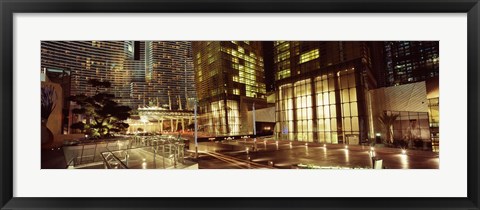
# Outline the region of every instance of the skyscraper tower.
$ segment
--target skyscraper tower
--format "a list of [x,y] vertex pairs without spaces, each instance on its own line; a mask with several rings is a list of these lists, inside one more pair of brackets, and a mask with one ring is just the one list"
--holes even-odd
[[142,106],[155,105],[168,107],[169,94],[175,99],[171,105],[173,109],[178,109],[182,103],[184,109],[189,108],[187,101],[192,101],[195,95],[193,68],[191,53],[191,43],[183,41],[178,42],[174,41],[42,41],[41,46],[41,69],[54,69],[67,70],[71,72],[71,96],[80,94],[93,95],[97,90],[88,84],[88,79],[94,79],[112,82],[109,91],[115,94],[117,102],[127,105],[134,109]]
[[398,85],[423,81],[435,77],[439,75],[439,41],[386,41],[384,44],[385,66],[386,72],[386,86]]
[[262,43],[255,41],[199,41],[192,43],[195,71],[195,78],[202,122],[200,124],[204,125],[201,130],[217,135],[238,134],[250,133],[253,129],[248,124],[247,112],[252,109],[253,103],[257,108],[266,107],[266,89],[264,71],[264,66],[262,52]]
[[193,69],[191,43],[183,41],[148,41],[140,43],[140,47],[146,46],[144,51],[142,48],[140,58],[145,65],[139,80],[131,83],[131,97],[138,100],[146,100],[145,104],[140,104],[140,106],[157,105],[167,108],[171,108],[175,110],[180,108],[181,104],[183,109],[192,109],[191,102],[196,96]]
[[293,41],[274,41],[274,61],[276,96],[276,121],[275,134],[278,139],[325,143],[357,143],[367,138],[368,131],[367,102],[366,91],[376,86],[375,76],[372,72],[372,60],[370,54],[371,46],[366,42],[343,42],[339,41],[323,42],[307,41],[303,42]]

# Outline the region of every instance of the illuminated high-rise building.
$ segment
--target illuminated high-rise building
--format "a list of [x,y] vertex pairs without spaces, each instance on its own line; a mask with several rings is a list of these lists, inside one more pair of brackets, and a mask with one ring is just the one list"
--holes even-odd
[[139,104],[139,106],[160,106],[174,110],[181,109],[193,109],[193,101],[196,96],[193,69],[191,43],[183,41],[148,41],[144,42],[140,42],[140,60],[145,63],[140,79],[130,84],[130,89],[131,97],[137,101],[146,102],[143,104]]
[[42,69],[53,69],[66,70],[71,72],[71,95],[85,94],[90,95],[94,94],[97,90],[88,84],[89,79],[107,80],[113,83],[118,69],[123,69],[124,63],[133,53],[133,47],[130,42],[118,41],[107,42],[99,41],[43,41],[41,44],[41,65]]
[[195,71],[195,77],[201,117],[201,126],[200,130],[206,132],[216,135],[244,134],[252,132],[252,126],[247,113],[249,109],[251,111],[254,103],[256,108],[261,108],[266,106],[266,90],[262,46],[262,42],[254,41],[198,41],[192,43]]
[[424,81],[430,78],[437,77],[439,74],[439,41],[384,41],[384,46],[386,86],[391,86]]
[[42,69],[68,70],[71,74],[71,95],[81,94],[92,95],[99,91],[88,84],[88,79],[93,79],[112,82],[109,91],[115,94],[117,102],[127,105],[134,109],[143,106],[156,105],[174,109],[192,109],[191,102],[195,96],[193,73],[193,67],[191,55],[191,43],[183,41],[178,42],[174,41],[42,41],[41,46],[41,65]]
[[371,43],[365,42],[343,42],[339,41],[321,42],[306,41],[302,42],[294,41],[274,41],[274,63],[276,94],[276,119],[275,134],[278,139],[296,141],[327,143],[340,143],[357,144],[368,138],[369,131],[368,100],[368,90],[376,87],[375,75],[372,70]]

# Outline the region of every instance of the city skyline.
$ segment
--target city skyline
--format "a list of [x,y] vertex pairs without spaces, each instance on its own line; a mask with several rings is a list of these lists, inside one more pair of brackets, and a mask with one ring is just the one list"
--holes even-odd
[[[200,147],[202,153],[216,147],[213,151],[222,150],[223,146],[208,146],[204,144],[218,141],[231,146],[243,138],[248,159],[252,158],[247,154],[258,150],[257,139],[264,139],[264,150],[269,152],[268,141],[274,140],[277,150],[285,141],[291,150],[297,145],[312,146],[345,145],[346,151],[350,147],[384,145],[383,147],[415,151],[429,151],[438,156],[439,146],[439,42],[433,41],[262,41],[234,40],[230,41],[46,41],[41,44],[41,64],[42,87],[54,92],[56,108],[45,120],[46,126],[55,138],[51,140],[60,144],[60,139],[79,145],[101,141],[106,137],[117,138],[117,150],[138,150],[140,146],[158,148],[157,142],[164,137],[182,139],[181,148],[175,145],[175,157],[195,151],[195,157]],[[105,108],[110,107],[128,112],[114,111],[109,115]],[[370,156],[375,157],[374,149],[370,149]],[[120,145],[119,139],[130,139]],[[275,167],[267,161],[266,167]],[[101,161],[94,156],[92,161]],[[112,157],[122,155],[111,153]],[[91,100],[97,101],[88,106]]]

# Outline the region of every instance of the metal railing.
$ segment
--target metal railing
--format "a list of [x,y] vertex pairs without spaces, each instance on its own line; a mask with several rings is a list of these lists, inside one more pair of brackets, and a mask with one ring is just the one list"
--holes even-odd
[[[177,168],[177,163],[184,163],[185,153],[185,140],[179,136],[169,135],[159,135],[157,136],[135,136],[131,139],[119,140],[112,142],[102,142],[78,145],[70,146],[64,146],[63,149],[66,161],[68,164],[69,168],[80,168],[92,164],[99,165],[103,163],[105,168],[114,169],[129,168],[129,161],[136,157],[130,157],[130,154],[140,153],[148,159],[154,161],[154,164],[149,164],[149,168]],[[162,162],[157,166],[156,161],[161,160]]]
[[103,161],[101,154],[107,151],[113,151],[131,148],[131,139],[126,139],[124,140],[119,140],[108,142],[101,142],[85,144],[70,146],[64,146],[63,150],[66,162],[70,166],[76,167],[85,164],[99,162]]

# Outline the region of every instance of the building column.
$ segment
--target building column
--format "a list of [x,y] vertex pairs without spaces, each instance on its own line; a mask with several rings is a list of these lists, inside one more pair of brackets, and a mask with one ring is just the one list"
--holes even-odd
[[311,96],[312,103],[311,101],[312,107],[312,122],[313,142],[320,142],[318,132],[317,126],[318,128],[317,121],[318,121],[317,116],[317,107],[316,94],[315,77],[312,77],[311,80]]
[[289,131],[289,133],[292,132],[294,133],[293,139],[294,141],[298,141],[298,125],[297,117],[298,119],[297,112],[297,105],[296,100],[297,102],[297,96],[294,90],[295,90],[295,84],[294,82],[290,83],[292,84],[290,89],[292,97],[292,102],[293,120],[293,131]]
[[368,104],[369,100],[367,100],[368,95],[366,95],[366,90],[367,92],[369,88],[367,78],[365,78],[366,74],[365,76],[361,74],[362,70],[356,70],[361,68],[355,68],[355,72],[354,72],[356,84],[357,101],[357,105],[359,125],[359,143],[368,139],[368,132],[369,128],[368,124],[369,124],[368,118],[369,112],[367,102]]
[[[344,144],[346,143],[346,139],[344,135],[343,134],[342,116],[343,116],[341,107],[342,105],[341,95],[339,81],[341,77],[337,76],[337,74],[334,74],[334,85],[335,91],[334,89],[335,95],[336,117],[337,124],[337,128],[332,128],[332,130],[336,130],[337,132],[337,141],[339,145],[340,143],[340,139],[338,138],[342,137],[342,143]],[[333,138],[332,141],[333,143]]]
[[225,117],[225,126],[226,130],[221,132],[226,132],[227,135],[230,135],[230,131],[228,117],[228,111],[227,98],[226,94],[225,94],[223,102],[224,102],[224,110],[223,110],[225,114],[224,119]]
[[160,132],[160,125],[161,127],[160,121],[161,120],[157,119],[157,126],[158,126],[157,130]]
[[179,122],[178,117],[175,121],[175,130],[173,131],[177,131],[178,129],[178,120]]
[[184,118],[182,116],[181,120],[182,130],[182,132],[185,132],[185,127]]
[[163,133],[163,120],[162,118],[160,125],[160,132]]

